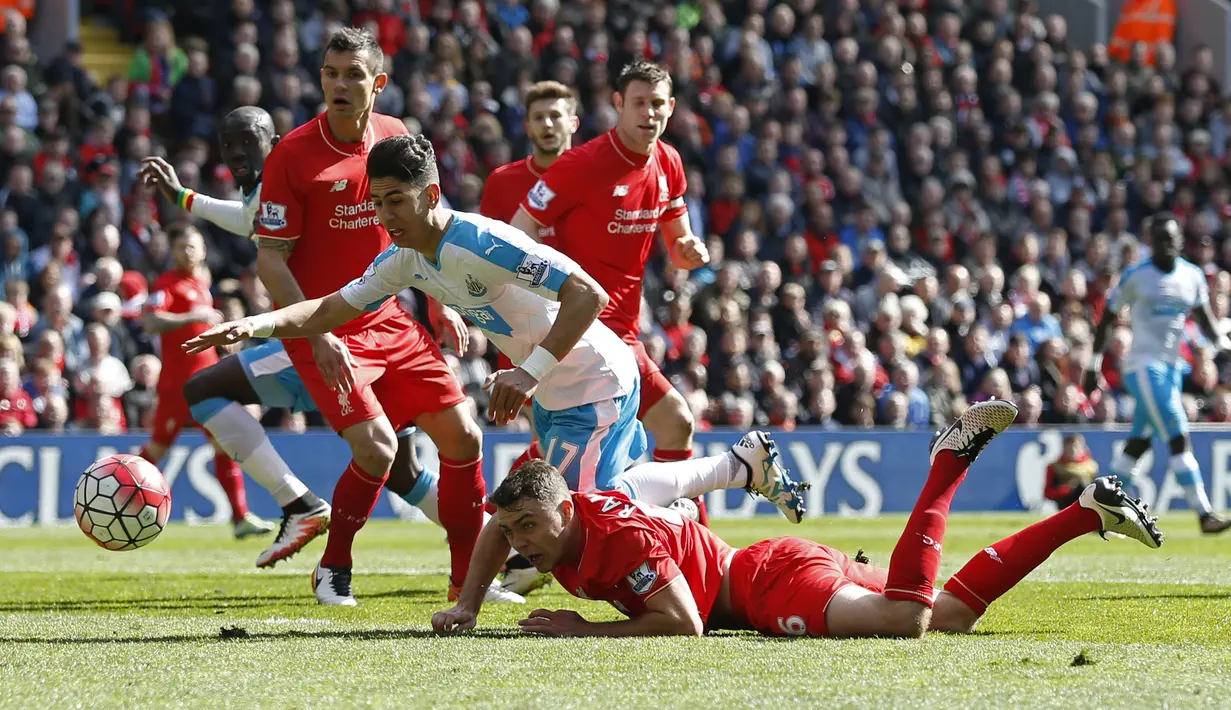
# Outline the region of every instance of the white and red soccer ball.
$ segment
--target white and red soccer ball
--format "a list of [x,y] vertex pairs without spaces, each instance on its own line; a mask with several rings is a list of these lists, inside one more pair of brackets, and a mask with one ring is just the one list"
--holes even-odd
[[169,519],[171,504],[170,487],[158,467],[141,457],[133,455],[116,455],[101,459],[93,464],[79,479],[75,492],[74,515],[82,531],[99,545],[109,550],[126,551],[145,546],[159,535]]

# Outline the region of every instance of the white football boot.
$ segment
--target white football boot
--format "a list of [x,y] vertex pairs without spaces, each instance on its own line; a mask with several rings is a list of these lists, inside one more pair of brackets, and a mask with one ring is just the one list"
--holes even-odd
[[1012,424],[1018,413],[1018,407],[1008,400],[989,400],[971,405],[961,416],[948,427],[935,435],[930,446],[930,463],[934,463],[937,454],[943,450],[952,451],[957,457],[965,459],[968,465],[972,464],[988,443]]
[[312,580],[314,592],[320,604],[324,605],[347,606],[358,606],[351,590],[352,567],[326,566],[318,564],[313,573]]
[[797,483],[791,478],[789,470],[781,465],[776,445],[765,431],[754,431],[747,434],[731,448],[732,453],[744,466],[748,474],[746,490],[760,494],[775,504],[789,521],[799,524],[807,512],[802,494],[811,486],[807,483]]
[[1148,506],[1139,499],[1130,498],[1122,489],[1120,481],[1114,476],[1104,476],[1096,479],[1084,489],[1078,501],[1081,506],[1094,511],[1099,515],[1101,522],[1100,535],[1106,540],[1106,533],[1110,532],[1136,540],[1153,549],[1160,547],[1164,540],[1164,536],[1157,526],[1157,518],[1149,515]]
[[315,538],[326,533],[331,521],[331,506],[322,500],[320,505],[305,513],[287,515],[283,517],[277,536],[271,545],[259,555],[255,565],[259,568],[272,567],[278,562],[289,558],[301,550]]

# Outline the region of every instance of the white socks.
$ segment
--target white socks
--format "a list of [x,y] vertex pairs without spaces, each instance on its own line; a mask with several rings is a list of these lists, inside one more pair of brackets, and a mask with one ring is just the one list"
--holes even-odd
[[619,488],[638,501],[665,507],[682,498],[695,498],[715,490],[742,488],[746,485],[748,477],[747,470],[733,453],[728,452],[720,455],[674,462],[652,462],[633,467],[621,475]]
[[436,472],[423,469],[419,474],[416,483],[408,493],[401,497],[407,503],[418,508],[427,518],[437,525],[441,526],[438,508],[438,476]]
[[255,480],[271,494],[280,506],[284,507],[309,491],[306,485],[295,476],[273,446],[259,422],[241,404],[229,402],[206,421],[201,423],[213,436],[219,446]]

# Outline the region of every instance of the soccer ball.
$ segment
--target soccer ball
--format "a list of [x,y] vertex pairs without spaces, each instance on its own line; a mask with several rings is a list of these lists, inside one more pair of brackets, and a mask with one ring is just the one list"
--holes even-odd
[[75,490],[74,514],[81,530],[100,546],[109,550],[126,551],[145,546],[158,536],[168,521],[171,508],[170,490],[166,479],[156,466],[143,458],[132,455],[117,455],[99,459],[80,478]]

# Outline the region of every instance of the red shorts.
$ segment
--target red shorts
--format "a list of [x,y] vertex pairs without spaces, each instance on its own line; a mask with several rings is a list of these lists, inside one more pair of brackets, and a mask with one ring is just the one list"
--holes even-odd
[[756,543],[736,553],[729,568],[729,586],[734,616],[762,634],[780,636],[827,636],[825,613],[834,595],[845,586],[855,584],[874,592],[883,592],[888,570],[856,562],[842,552],[812,541],[791,537],[780,537]]
[[348,396],[329,390],[315,362],[311,346],[306,339],[284,340],[286,351],[318,409],[336,431],[340,432],[354,425],[386,415],[395,429],[405,428],[421,415],[439,412],[464,402],[466,398],[438,346],[424,327],[399,311],[396,315],[358,333],[341,336],[356,362],[356,387]]
[[[157,402],[153,417],[151,442],[163,447],[170,447],[176,440],[182,428],[199,426],[193,419],[181,385],[188,378],[177,378],[169,381],[175,386],[161,387],[157,390]],[[139,426],[138,422],[131,422],[130,426]]]

